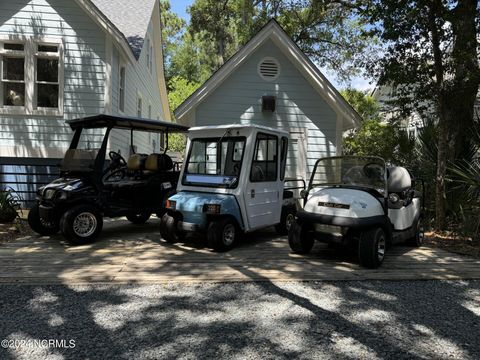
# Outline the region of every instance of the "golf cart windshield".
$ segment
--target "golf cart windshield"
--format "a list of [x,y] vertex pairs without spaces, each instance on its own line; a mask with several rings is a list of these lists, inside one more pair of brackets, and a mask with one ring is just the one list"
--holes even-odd
[[189,154],[186,163],[185,173],[183,179],[183,185],[197,186],[216,187],[233,188],[237,186],[240,173],[242,166],[245,143],[245,137],[224,137],[222,138],[215,138],[193,139],[191,142]]
[[337,186],[356,187],[374,189],[384,196],[386,187],[386,169],[384,160],[377,157],[367,157],[345,156],[343,157],[332,157],[319,159],[316,163],[314,169],[310,182],[309,189],[320,187]]
[[95,160],[102,145],[102,143],[106,130],[105,128],[98,128],[96,129],[82,129],[81,132],[78,144],[75,148],[71,148],[66,151],[61,167],[61,171],[72,172],[92,172],[94,169]]

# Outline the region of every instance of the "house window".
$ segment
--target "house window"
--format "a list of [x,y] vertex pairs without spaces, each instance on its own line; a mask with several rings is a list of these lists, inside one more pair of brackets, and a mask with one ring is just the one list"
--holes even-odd
[[6,106],[25,107],[25,53],[24,44],[20,43],[4,43],[1,58],[1,88],[0,92],[2,95],[2,105]]
[[152,73],[153,65],[153,48],[151,44],[151,42],[149,38],[147,38],[146,41],[146,60],[147,68],[149,69],[150,73]]
[[125,90],[126,78],[125,74],[126,68],[123,66],[120,67],[119,76],[119,110],[123,112],[124,112],[125,102]]
[[36,108],[58,108],[59,98],[59,46],[50,44],[37,44],[36,63],[36,79],[35,83],[36,87]]
[[149,65],[150,73],[152,73],[153,69],[153,47],[150,43],[149,50],[150,55],[149,58]]
[[137,117],[141,118],[142,116],[142,99],[140,95],[138,95],[137,102]]
[[9,114],[62,115],[63,111],[63,65],[62,44],[60,40],[46,40],[38,41],[34,38],[23,38],[17,41],[0,39],[0,114]]
[[152,107],[149,103],[148,110],[148,118],[151,119],[152,117]]

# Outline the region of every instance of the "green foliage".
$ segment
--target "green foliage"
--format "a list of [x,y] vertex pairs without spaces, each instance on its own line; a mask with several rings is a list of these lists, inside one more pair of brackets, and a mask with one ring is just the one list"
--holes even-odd
[[168,86],[170,89],[168,96],[169,103],[172,110],[174,110],[187,98],[199,87],[200,83],[190,82],[185,78],[178,76],[174,76],[176,77],[171,78],[168,84]]
[[16,210],[20,207],[20,203],[21,199],[15,192],[12,188],[5,188],[0,191],[0,223],[7,223],[12,222],[18,215]]
[[415,140],[408,137],[405,132],[394,125],[386,123],[382,123],[376,120],[372,119],[363,122],[361,128],[348,135],[344,140],[343,150],[346,155],[378,156],[383,158],[388,163],[399,165],[410,165],[410,163],[415,156]]
[[369,95],[365,92],[349,88],[340,92],[345,99],[360,115],[364,120],[380,120],[380,107],[377,101],[373,97]]

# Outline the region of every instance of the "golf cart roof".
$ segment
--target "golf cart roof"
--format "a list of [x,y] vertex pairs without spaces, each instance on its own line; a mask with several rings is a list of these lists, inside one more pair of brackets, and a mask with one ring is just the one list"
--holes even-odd
[[207,130],[208,131],[218,130],[231,129],[252,129],[263,130],[277,133],[288,136],[288,132],[284,130],[276,128],[269,127],[261,125],[251,124],[229,124],[225,125],[204,126],[200,126],[189,128],[190,132],[203,131]]
[[170,122],[132,117],[124,116],[117,116],[102,114],[69,120],[66,121],[73,131],[79,128],[104,128],[109,127],[114,128],[156,132],[187,132],[189,128],[185,126]]

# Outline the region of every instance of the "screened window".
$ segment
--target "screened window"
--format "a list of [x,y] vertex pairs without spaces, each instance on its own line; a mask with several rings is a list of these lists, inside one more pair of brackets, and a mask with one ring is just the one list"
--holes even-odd
[[3,43],[4,54],[1,58],[1,71],[2,105],[8,106],[25,107],[25,57],[24,44],[20,43]]
[[278,139],[275,135],[258,134],[255,144],[254,156],[251,169],[250,180],[253,182],[260,182],[277,181],[277,171],[278,165],[277,163]]
[[36,91],[36,104],[38,108],[58,108],[59,100],[59,49],[58,45],[38,44],[37,46],[36,61],[36,79],[35,83]]
[[124,112],[125,104],[125,90],[126,78],[125,80],[126,74],[126,68],[123,66],[120,67],[119,76],[119,110],[123,112]]
[[151,119],[152,117],[152,107],[149,103],[148,110],[148,118]]

